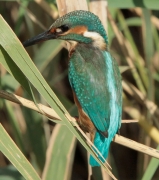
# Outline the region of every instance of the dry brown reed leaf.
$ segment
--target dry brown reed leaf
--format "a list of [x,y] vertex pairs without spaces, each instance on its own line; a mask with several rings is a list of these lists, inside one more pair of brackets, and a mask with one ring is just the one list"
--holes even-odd
[[[36,106],[34,102],[24,98],[8,92],[1,90],[0,91],[0,97],[1,97],[8,100],[20,105],[24,106],[35,111],[36,111],[41,114],[54,121],[55,119],[55,122],[59,121],[60,123],[61,119],[60,118],[54,110],[47,106],[40,104],[38,104],[38,107]],[[135,123],[139,121],[134,119],[132,119],[134,120],[130,119],[132,120],[122,120],[122,123]],[[71,122],[76,122],[75,118],[71,117],[72,118],[68,117],[70,118],[68,119],[72,119]]]
[[146,121],[145,117],[143,116],[137,108],[133,107],[127,107],[129,106],[125,107],[124,106],[124,111],[128,114],[133,118],[139,119],[139,123],[142,128],[147,132],[148,135],[149,133],[149,137],[151,137],[158,145],[159,143],[159,132],[156,127],[155,127],[151,124],[149,123],[151,122]]
[[157,149],[153,149],[153,148],[147,146],[132,140],[119,135],[116,135],[113,141],[117,143],[127,147],[143,153],[159,159],[159,151]]
[[157,105],[152,101],[148,100],[143,93],[140,93],[142,92],[138,90],[135,86],[128,82],[124,81],[122,81],[122,85],[124,90],[132,96],[140,103],[146,107],[146,108],[150,113],[154,122],[155,122],[155,124],[159,130],[159,124],[158,120],[159,116],[159,109]]
[[[0,93],[0,97],[24,106],[31,109],[36,111],[46,116],[50,119],[52,119],[52,118],[59,121],[60,119],[56,112],[52,109],[48,107],[41,104],[38,104],[39,109],[37,107],[34,103],[34,102],[28,100],[11,93],[6,92],[1,90]],[[149,147],[136,142],[118,135],[116,135],[113,141],[124,146],[134,149],[134,150],[142,152],[151,156],[155,157],[159,159],[159,151],[155,149]],[[70,118],[74,125],[76,120],[72,117]],[[76,126],[78,126],[77,124],[76,122]],[[38,110],[40,109],[41,111]]]

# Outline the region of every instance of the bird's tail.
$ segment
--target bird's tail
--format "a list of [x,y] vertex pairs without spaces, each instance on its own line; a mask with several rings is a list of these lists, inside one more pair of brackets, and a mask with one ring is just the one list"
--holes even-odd
[[[95,135],[94,142],[95,147],[96,147],[105,159],[107,158],[109,150],[111,140],[110,138],[106,138],[97,131]],[[91,155],[90,157],[90,165],[93,166],[100,166],[100,165]],[[98,156],[100,160],[104,163],[105,162],[101,156],[100,155]]]

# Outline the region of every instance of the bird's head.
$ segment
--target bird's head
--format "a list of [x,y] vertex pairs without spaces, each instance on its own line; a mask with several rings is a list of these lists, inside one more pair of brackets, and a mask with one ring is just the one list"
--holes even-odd
[[62,17],[58,18],[51,26],[48,30],[24,42],[23,44],[25,47],[44,41],[52,39],[60,39],[68,41],[75,41],[79,43],[92,43],[93,45],[102,49],[106,49],[106,45],[108,44],[108,39],[104,28],[101,22],[98,17],[94,14],[88,11],[78,10],[79,11],[74,11],[67,14]]

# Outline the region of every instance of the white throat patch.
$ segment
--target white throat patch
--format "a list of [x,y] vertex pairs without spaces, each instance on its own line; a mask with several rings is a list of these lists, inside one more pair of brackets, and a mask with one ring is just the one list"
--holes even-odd
[[68,41],[67,46],[68,51],[71,52],[74,48],[75,50],[76,45],[77,47],[78,42],[74,41],[70,41],[72,40]]
[[104,39],[99,33],[95,32],[89,32],[87,31],[83,33],[83,36],[90,38],[93,40],[93,45],[94,47],[98,47],[99,49],[104,50],[106,49],[106,44]]

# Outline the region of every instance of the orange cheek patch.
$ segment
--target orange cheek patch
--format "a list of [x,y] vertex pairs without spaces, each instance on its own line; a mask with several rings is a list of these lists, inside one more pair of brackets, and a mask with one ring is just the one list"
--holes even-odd
[[56,29],[55,28],[51,28],[49,32],[51,33],[55,33],[56,31]]
[[73,34],[83,34],[86,30],[87,32],[87,27],[85,26],[77,26],[69,30],[63,34],[60,35]]

